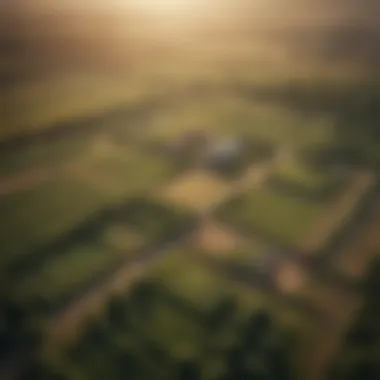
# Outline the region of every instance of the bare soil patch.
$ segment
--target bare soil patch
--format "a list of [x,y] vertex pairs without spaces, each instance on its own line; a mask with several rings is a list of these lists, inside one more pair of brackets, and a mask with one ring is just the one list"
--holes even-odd
[[289,261],[282,263],[279,269],[276,276],[276,283],[280,291],[286,293],[294,293],[298,291],[303,285],[305,281],[306,274],[300,266],[295,263]]
[[194,237],[196,246],[202,250],[208,252],[212,254],[225,254],[239,248],[243,245],[242,239],[236,234],[227,227],[220,224],[214,221],[205,221],[197,232]]
[[228,191],[229,187],[228,183],[214,175],[200,170],[194,170],[174,180],[159,193],[159,197],[181,206],[187,207],[196,211],[201,211],[208,208],[210,204],[213,204],[214,200],[220,198]]

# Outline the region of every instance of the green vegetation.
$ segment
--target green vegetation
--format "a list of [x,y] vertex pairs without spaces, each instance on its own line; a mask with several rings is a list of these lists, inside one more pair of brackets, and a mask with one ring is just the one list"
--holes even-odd
[[131,147],[123,144],[119,145],[112,141],[106,136],[93,143],[92,149],[87,152],[79,162],[76,168],[79,178],[90,184],[99,191],[112,198],[117,199],[124,198],[129,195],[138,195],[155,191],[157,187],[173,176],[176,172],[175,162],[173,162],[163,155],[144,151],[144,147]]
[[293,162],[287,162],[278,166],[275,175],[282,179],[297,183],[304,187],[313,189],[323,187],[328,179],[326,173],[322,173],[312,170],[312,168],[308,168],[305,164],[298,162],[291,161]]
[[32,251],[37,248],[52,241],[71,229],[85,218],[103,207],[107,202],[103,195],[96,191],[92,187],[74,180],[52,179],[33,188],[14,193],[2,199],[0,203],[0,238],[2,245],[1,267],[20,256]]
[[321,211],[323,204],[302,199],[296,196],[289,196],[268,188],[255,190],[250,193],[234,199],[222,206],[218,212],[219,216],[222,220],[246,231],[255,230],[261,232],[266,236],[271,237],[290,244],[295,243],[309,231],[312,224],[316,219]]
[[[163,148],[192,130],[202,131],[212,140],[231,137],[245,141],[249,151],[233,169],[239,177],[250,163],[271,158],[278,148],[288,148],[293,161],[284,159],[265,188],[253,190],[219,208],[218,216],[238,229],[259,233],[269,240],[293,244],[307,237],[327,200],[344,182],[351,169],[359,164],[379,170],[380,85],[376,75],[370,75],[320,62],[314,65],[293,54],[288,32],[304,45],[328,46],[318,37],[321,26],[314,25],[312,35],[277,22],[273,31],[252,30],[252,25],[268,23],[251,19],[247,13],[220,25],[197,25],[194,41],[190,27],[183,40],[172,22],[174,40],[154,36],[154,23],[143,25],[133,38],[134,21],[114,23],[111,14],[93,21],[101,32],[85,34],[94,25],[84,16],[54,14],[54,21],[43,11],[45,17],[23,16],[27,24],[1,41],[0,70],[2,74],[0,95],[5,99],[5,116],[0,128],[0,139],[35,132],[35,136],[24,144],[12,143],[0,153],[0,177],[11,179],[0,184],[7,195],[0,199],[0,240],[3,246],[0,261],[0,360],[12,353],[37,352],[44,337],[43,329],[51,312],[68,305],[89,289],[96,291],[113,269],[136,258],[143,268],[145,250],[179,236],[193,221],[182,209],[151,200],[184,166]],[[89,322],[81,337],[69,347],[58,347],[46,357],[37,357],[25,380],[147,379],[220,380],[258,379],[293,380],[310,364],[310,342],[321,330],[299,313],[295,296],[273,296],[226,281],[227,269],[250,276],[250,266],[265,255],[261,243],[196,263],[190,251],[176,252],[157,264],[142,283],[107,303],[105,312]],[[375,379],[376,361],[379,351],[378,281],[370,274],[367,302],[346,340],[333,377],[339,380]],[[170,188],[168,199],[207,205],[218,198],[219,191],[228,190],[229,181],[207,184],[209,174],[202,170],[199,187],[195,177],[194,184]],[[342,307],[334,296],[308,272],[301,294],[326,313]],[[190,148],[191,164],[198,160],[198,150]],[[250,35],[270,34],[260,43]],[[271,41],[279,38],[280,52]],[[289,342],[289,329],[297,332]],[[89,133],[76,133],[84,126]],[[38,174],[50,168],[46,176]]]
[[380,329],[379,325],[380,313],[380,306],[378,301],[378,297],[380,290],[380,259],[376,258],[370,267],[366,276],[364,287],[366,297],[364,305],[355,319],[343,341],[341,349],[338,356],[333,364],[330,378],[342,380],[359,380],[363,379],[374,380],[379,378],[380,370],[379,364],[380,342]]
[[61,136],[51,141],[37,141],[31,144],[3,152],[0,152],[0,178],[5,178],[20,175],[28,176],[30,170],[48,169],[54,165],[63,164],[76,158],[88,146],[88,137],[80,135],[68,136]]
[[[152,202],[144,198],[131,198],[123,203],[108,207],[86,219],[67,234],[39,251],[32,257],[22,257],[17,260],[12,256],[9,257],[13,269],[6,272],[7,277],[2,277],[2,300],[10,309],[5,308],[2,315],[5,325],[10,323],[15,336],[14,342],[7,331],[0,331],[0,339],[4,338],[5,346],[0,349],[6,352],[17,347],[19,340],[26,339],[35,330],[30,330],[29,323],[36,321],[37,326],[42,326],[45,319],[56,308],[81,295],[84,290],[101,285],[111,272],[122,265],[128,264],[129,258],[142,252],[139,248],[158,248],[158,244],[180,236],[189,225],[190,220],[182,211]],[[19,313],[22,317],[13,321],[13,312]]]
[[331,199],[346,184],[348,176],[344,169],[338,167],[336,171],[326,168],[323,172],[305,162],[293,160],[283,162],[277,166],[270,179],[270,186],[285,194],[296,196],[307,199],[318,201],[325,201]]
[[44,261],[39,267],[18,281],[12,291],[16,297],[38,307],[43,307],[41,311],[50,310],[63,302],[87,285],[117,266],[123,264],[123,262],[140,252],[124,246],[123,249],[108,247],[100,244],[91,244],[74,247],[58,256],[53,256],[49,259]]
[[[202,267],[176,253],[157,266],[152,273],[141,282],[133,286],[129,293],[110,299],[103,314],[89,322],[80,338],[65,349],[36,360],[23,379],[52,379],[59,375],[63,379],[74,379],[78,376],[94,379],[115,379],[129,377],[136,379],[154,378],[159,379],[241,379],[245,378],[266,379],[293,379],[293,365],[298,347],[298,340],[288,325],[282,323],[278,317],[255,301],[243,302],[242,293],[233,288],[224,286],[224,281]],[[172,273],[167,279],[165,273]],[[173,267],[178,271],[173,274]],[[184,264],[188,270],[183,270]]]

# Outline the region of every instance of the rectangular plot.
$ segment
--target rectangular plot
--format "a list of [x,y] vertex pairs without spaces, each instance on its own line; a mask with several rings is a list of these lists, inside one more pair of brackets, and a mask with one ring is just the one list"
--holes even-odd
[[321,204],[304,200],[296,197],[285,196],[267,188],[263,188],[254,191],[239,198],[236,198],[220,208],[218,214],[225,222],[234,224],[236,227],[259,232],[287,244],[295,244],[307,231],[321,212],[322,206]]
[[211,205],[217,200],[223,196],[228,189],[228,186],[226,182],[211,174],[200,171],[194,171],[178,178],[169,183],[167,187],[163,188],[159,195],[159,197],[169,202],[198,211],[202,211]]
[[274,178],[284,181],[288,181],[305,189],[305,191],[315,191],[322,190],[327,187],[331,184],[333,179],[327,173],[323,173],[315,171],[303,164],[292,160],[289,162],[285,162],[278,165],[274,174]]

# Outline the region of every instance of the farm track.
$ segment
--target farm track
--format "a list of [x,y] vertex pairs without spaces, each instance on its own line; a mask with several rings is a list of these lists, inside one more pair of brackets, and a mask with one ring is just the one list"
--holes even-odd
[[362,278],[371,260],[374,259],[380,249],[380,217],[379,213],[375,211],[376,215],[373,215],[365,230],[361,230],[359,231],[351,237],[336,259],[333,263],[340,270],[347,275],[351,276],[353,278]]
[[375,179],[373,173],[360,171],[360,172],[355,173],[348,186],[338,197],[333,199],[326,209],[318,219],[315,225],[312,226],[310,233],[306,234],[305,238],[298,246],[302,251],[311,253],[318,252],[326,244],[326,240],[339,229],[341,229],[349,219],[351,213],[352,213],[363,198],[366,193],[370,191],[371,187],[375,185]]

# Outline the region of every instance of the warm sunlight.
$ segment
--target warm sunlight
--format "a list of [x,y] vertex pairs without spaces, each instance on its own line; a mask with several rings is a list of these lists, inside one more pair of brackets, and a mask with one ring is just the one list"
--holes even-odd
[[142,11],[152,13],[159,13],[163,14],[174,13],[181,13],[193,11],[200,7],[205,1],[197,0],[132,0],[133,7]]

